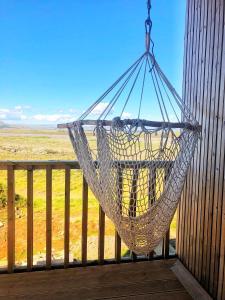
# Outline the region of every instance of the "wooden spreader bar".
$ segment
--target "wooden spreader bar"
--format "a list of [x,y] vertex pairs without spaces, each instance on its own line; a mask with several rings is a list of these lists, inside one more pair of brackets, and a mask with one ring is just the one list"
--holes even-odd
[[[201,126],[198,124],[194,125],[190,123],[186,122],[180,122],[182,123],[177,122],[173,122],[153,121],[144,120],[132,119],[123,119],[125,120],[121,120],[117,121],[122,125],[134,125],[136,122],[137,126],[140,126],[150,127],[157,128],[166,128],[183,129],[187,129],[192,130],[201,129]],[[57,127],[60,128],[71,128],[75,125],[77,124],[91,126],[96,126],[100,124],[103,126],[111,126],[111,125],[116,122],[112,120],[78,120],[80,121],[69,122],[71,123],[58,124]]]

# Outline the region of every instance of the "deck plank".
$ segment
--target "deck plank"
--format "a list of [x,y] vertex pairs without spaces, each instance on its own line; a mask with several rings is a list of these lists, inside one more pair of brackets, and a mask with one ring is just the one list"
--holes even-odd
[[30,273],[22,273],[1,275],[0,286],[0,299],[85,299],[180,299],[188,300],[192,299],[174,274],[171,269],[176,260],[143,262],[112,265],[106,265],[93,267],[64,269],[60,270],[41,271]]

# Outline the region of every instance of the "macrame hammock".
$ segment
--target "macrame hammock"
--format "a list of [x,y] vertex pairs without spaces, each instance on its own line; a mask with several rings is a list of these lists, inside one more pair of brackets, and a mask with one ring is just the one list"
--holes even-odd
[[[105,213],[115,225],[116,229],[128,248],[138,254],[149,254],[161,241],[168,230],[177,207],[190,163],[199,138],[200,127],[188,108],[175,90],[162,71],[155,58],[153,51],[154,45],[150,36],[152,24],[150,17],[151,4],[148,0],[148,17],[145,22],[146,36],[146,51],[105,93],[84,112],[78,120],[72,123],[60,124],[60,128],[68,128],[71,141],[87,182]],[[126,109],[133,96],[139,103],[136,118],[126,118],[127,114]],[[154,117],[161,115],[161,121],[150,121],[142,118],[142,111]],[[100,109],[104,108],[97,119],[95,115]],[[144,106],[144,98],[147,98],[148,108]],[[89,130],[94,127],[93,140]],[[116,115],[120,111],[119,117],[112,118],[112,114]],[[146,85],[150,88],[150,93],[146,92]],[[170,120],[171,116],[176,118],[176,122]]]

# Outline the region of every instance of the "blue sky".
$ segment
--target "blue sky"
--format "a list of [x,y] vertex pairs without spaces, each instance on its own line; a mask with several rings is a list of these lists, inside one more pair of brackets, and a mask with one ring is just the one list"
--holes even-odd
[[[1,21],[0,32],[1,39],[0,56],[0,120],[10,123],[38,123],[43,124],[54,123],[76,119],[122,72],[144,52],[144,21],[146,17],[146,0],[83,0],[0,0],[0,17]],[[182,89],[183,40],[184,36],[185,8],[185,0],[152,0],[152,18],[153,22],[152,37],[155,43],[155,51],[156,57],[162,68],[180,94]],[[131,107],[129,112],[132,116],[135,107]]]

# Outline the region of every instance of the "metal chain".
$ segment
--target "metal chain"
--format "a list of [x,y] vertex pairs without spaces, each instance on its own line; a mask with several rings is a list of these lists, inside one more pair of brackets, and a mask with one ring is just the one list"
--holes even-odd
[[150,15],[151,5],[151,1],[149,0],[147,2],[148,18],[150,19]]
[[151,34],[152,22],[150,17],[151,5],[151,0],[148,0],[147,3],[147,9],[148,15],[146,20],[145,21],[145,25],[146,41],[145,39],[146,43],[146,52],[149,52],[151,39]]

